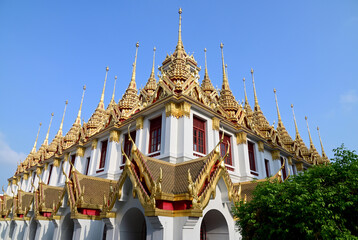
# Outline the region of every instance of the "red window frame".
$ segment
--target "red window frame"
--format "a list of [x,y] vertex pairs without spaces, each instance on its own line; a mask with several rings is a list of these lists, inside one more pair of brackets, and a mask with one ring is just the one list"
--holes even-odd
[[107,153],[108,140],[105,140],[101,142],[101,152],[99,166],[99,170],[97,172],[103,171],[104,165],[105,167],[106,151]]
[[49,185],[50,180],[52,173],[53,168],[53,164],[51,164],[49,170],[49,176],[47,181],[47,185]]
[[[284,167],[282,170],[282,174],[283,180],[285,180],[287,176],[286,167],[286,163]],[[281,161],[281,167],[282,165],[285,160],[283,157],[280,157]]]
[[[249,158],[250,170],[255,172],[257,171],[256,166],[255,155],[254,146],[255,144],[251,142],[248,141],[248,152]],[[252,172],[250,173],[254,174]]]
[[[232,166],[232,158],[231,145],[232,147],[231,140],[231,136],[224,133],[224,136],[223,141],[220,145],[220,153],[221,157],[225,156],[226,153],[230,142],[230,147],[228,156],[224,159],[225,164]],[[220,132],[220,140],[222,137],[222,132]]]
[[[131,152],[132,144],[132,143],[129,139],[128,132],[126,135],[125,133],[124,139],[125,137],[124,144],[124,150],[125,154],[129,157]],[[134,142],[136,141],[136,131],[132,131],[131,133],[130,131],[130,135]],[[123,154],[122,163],[123,164],[125,164],[126,159],[124,155]]]
[[267,159],[263,160],[265,161],[265,165],[266,177],[270,177],[270,173],[269,160]]
[[72,155],[71,156],[71,163],[73,164],[70,164],[70,168],[68,176],[69,176],[70,179],[72,172],[72,166],[74,166],[76,158],[76,155],[74,154]]
[[193,121],[193,151],[201,153],[206,154],[206,122],[203,120],[199,118],[194,116]]
[[87,157],[87,162],[86,160],[87,163],[85,173],[85,175],[88,175],[89,168],[90,162],[90,157]]
[[150,120],[150,125],[149,144],[149,150],[148,152],[150,153],[158,151],[160,151],[161,143],[161,136],[162,116],[157,117],[157,118]]

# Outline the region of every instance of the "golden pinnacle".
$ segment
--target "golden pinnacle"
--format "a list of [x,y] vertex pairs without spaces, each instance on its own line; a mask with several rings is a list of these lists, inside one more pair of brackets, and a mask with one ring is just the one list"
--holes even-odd
[[83,90],[86,90],[86,85],[84,85],[83,88]]
[[153,51],[156,51],[156,47],[154,45]]
[[207,51],[205,47],[204,50],[205,53]]
[[274,87],[273,92],[276,93],[276,89]]
[[251,68],[251,74],[255,73],[254,72],[253,68]]
[[109,71],[109,67],[107,65],[106,69],[107,73]]
[[220,43],[220,48],[223,49],[224,44],[222,43]]
[[115,79],[117,79],[117,76],[115,76]]
[[139,42],[137,42],[136,45],[137,49],[139,46]]
[[182,12],[182,8],[179,8],[179,9],[178,13],[181,14]]

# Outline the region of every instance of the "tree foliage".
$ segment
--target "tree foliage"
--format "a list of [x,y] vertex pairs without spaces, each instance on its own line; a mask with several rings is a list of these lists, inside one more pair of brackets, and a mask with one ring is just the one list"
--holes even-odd
[[253,200],[247,203],[237,203],[233,209],[233,213],[238,220],[237,223],[244,239],[358,239],[358,155],[353,151],[347,150],[342,143],[342,146],[334,150],[334,157],[328,165],[315,166],[296,176],[291,177],[283,183],[274,182],[274,183],[268,181],[258,185],[254,191],[254,196]]

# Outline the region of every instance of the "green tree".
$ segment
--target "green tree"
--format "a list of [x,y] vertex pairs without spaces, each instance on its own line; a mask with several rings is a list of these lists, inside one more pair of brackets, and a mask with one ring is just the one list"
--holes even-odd
[[254,196],[253,200],[247,203],[237,203],[233,209],[234,216],[238,219],[237,224],[244,239],[358,239],[358,155],[353,151],[347,150],[342,143],[342,146],[334,150],[334,157],[331,163],[325,165],[315,166],[296,176],[291,177],[283,183],[269,181],[259,184],[254,191]]

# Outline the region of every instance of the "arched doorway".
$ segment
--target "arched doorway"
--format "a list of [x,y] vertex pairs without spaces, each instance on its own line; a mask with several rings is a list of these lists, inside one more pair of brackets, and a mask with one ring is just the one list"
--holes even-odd
[[64,217],[64,219],[62,223],[61,230],[61,239],[68,239],[68,240],[72,239],[74,230],[74,223],[70,216],[70,213]]
[[37,223],[36,220],[32,220],[29,227],[29,238],[30,240],[34,240],[36,236],[37,227]]
[[209,210],[205,215],[202,221],[200,231],[200,239],[203,240],[229,240],[229,236],[228,227],[226,220],[222,214],[222,213],[217,210]]
[[145,218],[143,214],[140,210],[136,208],[131,208],[133,209],[128,210],[123,217],[120,226],[120,239],[133,240],[142,240],[146,239],[146,232],[147,234],[146,223]]

